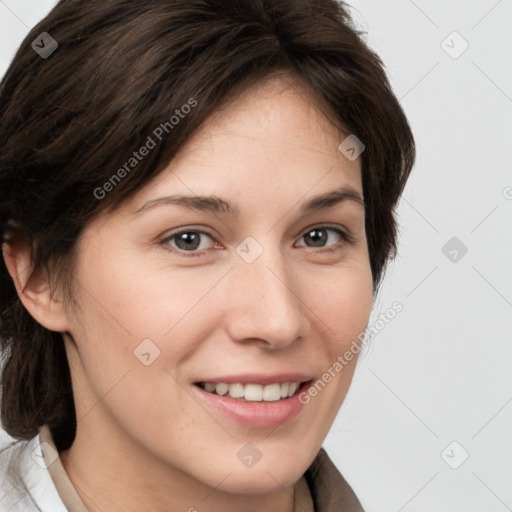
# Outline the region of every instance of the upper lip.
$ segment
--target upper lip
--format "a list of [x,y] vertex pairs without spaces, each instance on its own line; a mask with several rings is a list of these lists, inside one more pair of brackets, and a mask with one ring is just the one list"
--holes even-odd
[[254,373],[249,373],[217,377],[210,377],[199,380],[194,383],[204,382],[213,383],[224,383],[228,384],[233,383],[240,383],[244,384],[253,383],[263,385],[267,385],[275,383],[294,382],[306,382],[311,380],[315,377],[310,374],[294,372],[296,373],[284,373],[269,375]]

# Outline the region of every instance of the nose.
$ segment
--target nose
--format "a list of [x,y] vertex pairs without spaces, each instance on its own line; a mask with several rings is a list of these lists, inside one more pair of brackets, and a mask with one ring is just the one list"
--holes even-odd
[[301,286],[306,278],[295,271],[278,248],[274,249],[265,248],[260,256],[251,263],[247,263],[243,258],[236,256],[227,287],[226,296],[229,297],[226,316],[228,333],[233,340],[246,343],[257,341],[268,348],[284,348],[298,339],[307,335],[311,326],[309,318],[312,314],[307,305],[307,297],[303,297]]

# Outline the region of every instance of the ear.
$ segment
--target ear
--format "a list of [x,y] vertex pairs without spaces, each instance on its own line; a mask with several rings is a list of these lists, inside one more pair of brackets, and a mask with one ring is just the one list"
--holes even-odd
[[64,332],[69,330],[68,318],[62,301],[55,297],[51,298],[49,282],[45,273],[42,269],[30,277],[33,266],[30,254],[30,246],[28,240],[17,232],[9,236],[9,241],[2,244],[3,257],[8,271],[14,283],[18,295],[24,306],[30,314],[37,322],[51,331]]

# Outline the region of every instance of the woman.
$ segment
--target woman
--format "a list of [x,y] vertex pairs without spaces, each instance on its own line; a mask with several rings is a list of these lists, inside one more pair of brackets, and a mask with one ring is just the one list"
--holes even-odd
[[379,57],[366,46],[343,5],[333,0],[177,0],[140,2],[135,0],[63,0],[26,36],[0,87],[0,223],[3,235],[0,289],[3,360],[1,417],[4,430],[20,441],[5,449],[2,510],[281,511],[337,512],[363,510],[359,500],[321,446],[348,391],[374,298],[388,260],[397,251],[394,209],[415,161],[414,140],[407,119],[392,91]]

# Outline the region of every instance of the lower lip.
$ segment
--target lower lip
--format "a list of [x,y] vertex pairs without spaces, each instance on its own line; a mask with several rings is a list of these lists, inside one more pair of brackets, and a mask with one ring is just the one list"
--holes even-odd
[[291,397],[272,402],[255,401],[251,402],[243,402],[227,396],[218,395],[208,392],[194,384],[192,386],[195,392],[209,405],[221,411],[241,424],[248,426],[262,428],[275,427],[286,422],[290,421],[300,413],[304,404],[299,399],[299,393],[307,390],[313,381],[302,383],[298,391]]

